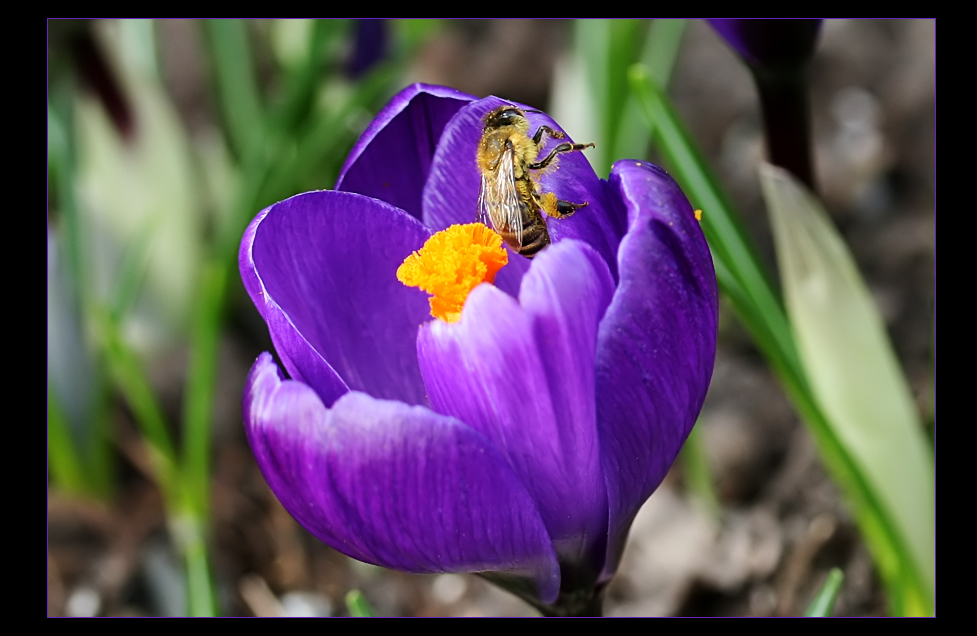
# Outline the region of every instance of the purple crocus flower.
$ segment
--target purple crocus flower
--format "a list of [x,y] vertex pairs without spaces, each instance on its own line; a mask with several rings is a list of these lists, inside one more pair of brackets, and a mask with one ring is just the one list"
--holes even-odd
[[707,19],[711,26],[753,67],[768,72],[774,72],[786,68],[791,69],[802,66],[808,62],[814,53],[817,38],[822,25],[822,19]]
[[709,19],[709,23],[745,61],[752,72],[759,93],[770,162],[787,169],[813,190],[816,189],[811,147],[809,101],[807,94],[807,67],[814,53],[816,43],[822,24],[821,19]]
[[377,63],[387,57],[389,45],[388,25],[384,19],[355,19],[354,24],[354,38],[352,54],[347,64],[347,74],[353,78],[360,78]]
[[[548,222],[553,242],[531,261],[513,253],[492,284],[473,289],[456,324],[431,318],[426,294],[398,282],[395,273],[402,261],[438,230],[475,219],[480,179],[474,157],[486,114],[505,102],[493,96],[481,100],[446,87],[416,84],[399,93],[369,126],[351,152],[334,191],[307,192],[266,208],[249,225],[240,248],[240,268],[247,291],[266,322],[288,380],[267,352],[260,356],[249,373],[244,398],[244,419],[250,445],[271,488],[294,517],[321,540],[355,559],[409,572],[479,572],[552,615],[599,612],[601,590],[615,572],[634,515],[664,477],[692,427],[704,399],[714,364],[718,313],[716,281],[710,254],[691,205],[672,179],[653,164],[629,160],[616,163],[607,182],[598,178],[581,152],[566,153],[540,176],[540,188],[569,201],[589,203],[570,218]],[[528,112],[532,132],[542,125],[561,130],[547,115]]]

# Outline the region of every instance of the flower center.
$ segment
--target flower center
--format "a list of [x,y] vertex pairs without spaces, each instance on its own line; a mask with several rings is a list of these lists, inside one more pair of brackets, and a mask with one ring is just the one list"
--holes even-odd
[[396,274],[399,281],[408,286],[417,287],[431,295],[430,302],[432,316],[447,322],[457,322],[460,318],[462,308],[469,292],[483,282],[493,283],[497,273],[509,260],[500,235],[479,222],[463,225],[454,225],[431,236],[420,250],[409,255],[399,267]]

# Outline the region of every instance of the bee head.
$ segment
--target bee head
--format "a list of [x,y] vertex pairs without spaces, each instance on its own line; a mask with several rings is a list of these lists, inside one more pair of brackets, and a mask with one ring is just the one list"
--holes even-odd
[[513,106],[505,105],[490,112],[485,119],[485,130],[498,129],[507,126],[517,126],[526,121],[524,112],[520,109]]

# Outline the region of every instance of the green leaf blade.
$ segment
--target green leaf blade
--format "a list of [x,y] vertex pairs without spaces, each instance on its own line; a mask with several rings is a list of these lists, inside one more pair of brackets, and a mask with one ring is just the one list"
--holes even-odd
[[349,613],[351,617],[375,617],[376,613],[360,590],[355,589],[350,591],[346,594],[345,601]]
[[842,571],[838,568],[832,568],[827,577],[824,583],[804,613],[804,617],[827,617],[831,615],[844,577]]
[[790,329],[780,302],[770,283],[770,279],[725,195],[669,100],[645,65],[637,64],[630,69],[629,76],[633,93],[648,125],[653,131],[657,144],[667,159],[670,171],[695,206],[703,210],[701,225],[712,253],[720,289],[733,300],[737,314],[750,331],[757,344],[786,381],[797,385],[800,391],[806,391]]
[[801,360],[813,392],[833,432],[847,450],[877,504],[882,517],[870,524],[863,513],[859,520],[890,589],[900,596],[892,601],[902,614],[932,614],[935,585],[935,502],[933,469],[918,414],[874,303],[846,246],[816,199],[790,174],[767,164],[761,168],[761,183],[771,219],[787,308]]
[[240,20],[228,20],[221,19],[204,21],[210,47],[219,101],[229,136],[239,156],[244,157],[253,152],[263,133],[264,117],[246,24]]

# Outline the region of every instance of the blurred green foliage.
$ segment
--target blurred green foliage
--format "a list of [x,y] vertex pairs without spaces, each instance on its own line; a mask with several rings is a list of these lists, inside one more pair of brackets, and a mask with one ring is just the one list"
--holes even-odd
[[[631,89],[670,171],[702,214],[701,223],[713,256],[720,289],[781,382],[815,440],[828,471],[844,493],[888,588],[891,612],[900,615],[929,615],[935,612],[935,501],[933,465],[924,448],[922,429],[876,309],[845,245],[824,217],[815,199],[784,179],[771,177],[771,170],[761,171],[766,201],[772,219],[787,309],[722,187],[680,119],[660,83],[645,66],[638,64],[630,69]],[[700,462],[697,481],[703,481]]]
[[[235,265],[239,240],[248,222],[262,207],[302,191],[332,187],[346,154],[365,124],[402,85],[405,66],[441,24],[434,20],[390,21],[382,58],[356,79],[346,73],[358,26],[350,20],[206,21],[192,24],[215,116],[191,133],[168,91],[159,51],[160,23],[146,20],[96,21],[49,20],[48,461],[53,485],[67,493],[107,498],[112,493],[114,444],[108,424],[113,395],[124,400],[149,452],[151,472],[164,496],[172,540],[185,561],[189,615],[219,614],[209,547],[211,457],[218,351],[226,313],[241,294]],[[603,177],[617,158],[647,158],[652,142],[702,215],[721,290],[777,376],[818,444],[827,469],[846,494],[885,579],[894,613],[929,614],[935,612],[933,461],[915,434],[920,430],[901,375],[841,239],[822,223],[812,232],[797,224],[799,209],[817,206],[774,178],[766,179],[786,306],[723,190],[669,101],[666,89],[682,38],[685,21],[580,20],[574,28],[574,61],[556,82],[586,87],[579,99],[557,100],[550,113],[581,138],[597,141],[595,169]],[[156,356],[177,344],[189,348],[180,412],[166,411],[147,370]],[[693,437],[685,457],[693,485],[714,510],[717,506],[704,454]],[[808,612],[827,616],[842,580],[833,572]],[[838,302],[811,307],[811,275],[829,298],[845,297],[857,316],[839,313]],[[355,590],[345,599],[351,615],[373,614]],[[854,367],[845,364],[854,345],[870,347]],[[830,388],[838,372],[855,395]]]
[[[75,415],[60,380],[84,375],[106,380],[89,384],[90,402],[103,405],[111,392],[125,400],[151,456],[151,470],[164,495],[174,544],[185,559],[188,588],[187,612],[193,615],[218,614],[209,553],[210,462],[218,348],[226,306],[240,291],[235,272],[237,247],[247,222],[262,207],[298,192],[331,186],[360,128],[400,86],[397,79],[405,61],[435,25],[429,21],[403,22],[394,31],[395,45],[357,80],[347,76],[345,53],[353,47],[354,22],[343,20],[248,22],[218,19],[192,25],[204,46],[204,64],[212,82],[219,121],[204,132],[190,136],[165,89],[158,64],[157,23],[143,20],[97,21],[50,21],[49,174],[51,183],[49,269],[53,253],[65,262],[65,284],[48,288],[58,295],[58,316],[49,316],[49,368],[69,368],[49,379],[49,462],[54,483],[66,492],[106,495],[112,477],[106,472],[111,441],[104,430],[105,412]],[[154,356],[181,341],[189,346],[180,427],[171,424],[146,371]],[[70,323],[73,316],[77,326],[52,339],[51,324]],[[271,70],[257,68],[270,57]],[[81,371],[86,361],[95,371]]]

